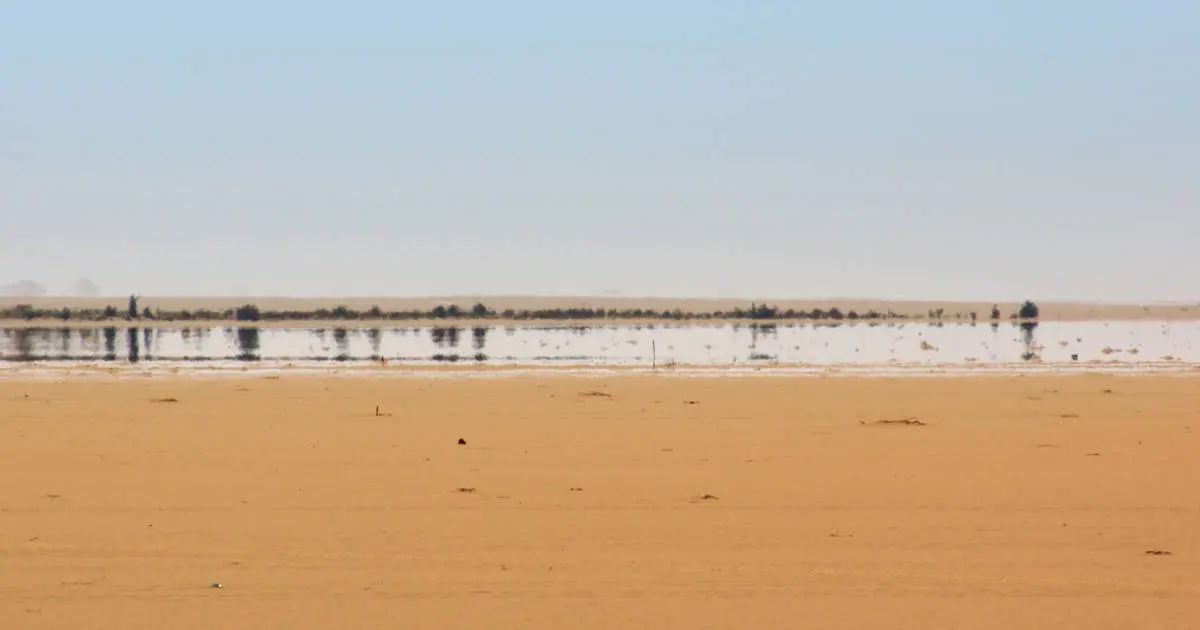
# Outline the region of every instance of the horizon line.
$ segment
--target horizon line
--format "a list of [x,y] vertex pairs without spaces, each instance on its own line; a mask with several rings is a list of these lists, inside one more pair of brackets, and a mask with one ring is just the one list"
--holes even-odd
[[380,294],[308,296],[277,294],[231,295],[141,294],[135,293],[87,296],[49,293],[33,296],[0,295],[0,300],[80,299],[85,300],[126,300],[132,295],[139,299],[200,300],[219,300],[226,301],[281,300],[326,301],[333,303],[340,301],[388,300],[473,301],[482,302],[487,299],[511,300],[515,299],[620,301],[649,300],[676,302],[692,301],[765,303],[778,302],[864,302],[904,304],[995,304],[1018,303],[1030,300],[1047,304],[1102,305],[1106,306],[1191,305],[1200,306],[1200,301],[1179,300],[1115,301],[1101,299],[1033,297],[1000,299],[857,297],[851,296],[829,297],[763,296],[751,297],[626,295],[507,293],[471,293],[428,295],[392,295]]

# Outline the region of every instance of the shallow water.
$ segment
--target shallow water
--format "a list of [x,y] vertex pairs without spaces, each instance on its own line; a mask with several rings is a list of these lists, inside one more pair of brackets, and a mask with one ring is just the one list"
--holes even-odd
[[817,325],[794,323],[695,325],[680,324],[575,326],[336,328],[268,328],[246,327],[164,328],[114,327],[94,329],[52,328],[13,328],[0,330],[0,361],[24,371],[37,365],[133,365],[220,368],[329,368],[330,362],[403,365],[434,365],[463,364],[514,367],[646,368],[650,367],[801,370],[841,368],[856,371],[918,369],[944,370],[1002,368],[1019,370],[1072,369],[1189,369],[1200,364],[1200,322],[1129,322],[1051,322],[1038,325],[902,324]]

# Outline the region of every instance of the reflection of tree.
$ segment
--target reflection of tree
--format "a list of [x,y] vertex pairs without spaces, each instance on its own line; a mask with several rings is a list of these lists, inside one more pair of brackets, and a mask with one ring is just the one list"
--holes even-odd
[[70,352],[72,332],[72,328],[60,328],[57,333],[61,351],[61,355],[64,359],[70,356]]
[[33,351],[33,339],[29,329],[23,327],[19,327],[12,330],[12,341],[18,361],[30,361]]
[[128,346],[127,357],[128,361],[132,363],[137,363],[139,360],[139,339],[138,328],[134,327],[127,328],[127,348]]
[[144,349],[147,360],[152,359],[152,347],[153,349],[152,336],[154,333],[154,329],[147,327],[143,329],[143,341],[142,345]]
[[85,328],[80,328],[77,333],[79,338],[80,345],[82,352],[95,352],[97,332],[95,329]]
[[431,338],[435,345],[439,347],[447,346],[454,349],[458,346],[460,329],[453,327],[435,327],[430,329]]
[[473,348],[477,351],[482,351],[486,342],[486,337],[489,331],[489,329],[485,327],[476,327],[472,329],[473,341]]
[[751,343],[751,349],[756,349],[760,336],[777,336],[777,324],[765,324],[751,323],[749,327],[750,329],[752,338]]
[[348,345],[348,330],[345,328],[333,328],[333,338],[337,349],[338,355],[337,357],[340,361],[349,358]]
[[1019,326],[1022,332],[1022,342],[1024,346],[1024,351],[1022,354],[1022,359],[1028,361],[1033,359],[1037,356],[1034,349],[1035,343],[1034,334],[1038,325],[1036,322],[1022,322]]
[[106,327],[103,333],[104,337],[105,353],[104,360],[108,361],[112,361],[116,360],[116,349],[117,327]]
[[373,328],[366,331],[371,348],[372,355],[376,358],[381,355],[381,341],[382,331],[378,328]]
[[260,337],[260,329],[256,327],[238,327],[236,335],[239,352],[238,359],[245,361],[255,361],[259,359]]

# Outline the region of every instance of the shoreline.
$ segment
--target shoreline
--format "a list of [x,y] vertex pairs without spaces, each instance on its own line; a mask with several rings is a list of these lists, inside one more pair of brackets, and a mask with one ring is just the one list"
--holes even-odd
[[561,365],[500,365],[393,364],[385,366],[369,361],[321,361],[305,365],[287,364],[256,364],[223,359],[192,362],[160,360],[112,365],[103,363],[35,362],[0,362],[0,382],[39,382],[51,379],[87,380],[100,379],[159,381],[177,379],[219,380],[224,379],[359,379],[397,381],[412,379],[442,379],[459,380],[536,378],[541,379],[570,378],[580,379],[647,378],[711,380],[756,378],[809,380],[814,379],[922,380],[935,379],[1079,377],[1099,376],[1140,378],[1165,377],[1185,378],[1200,377],[1200,363],[1154,361],[1137,363],[1091,362],[1076,364],[932,364],[854,365],[799,364],[716,366],[679,364],[674,366],[565,364]]
[[230,319],[162,320],[149,319],[67,320],[48,318],[20,319],[0,319],[0,329],[35,328],[39,329],[168,328],[227,328],[302,329],[365,329],[477,327],[506,328],[558,328],[648,326],[675,327],[716,327],[733,325],[752,326],[887,326],[896,327],[906,325],[941,326],[1015,326],[1026,322],[1039,324],[1058,323],[1121,322],[1173,323],[1200,321],[1200,310],[1187,310],[1174,316],[1170,313],[1145,313],[1140,316],[1117,313],[1089,316],[1081,314],[1062,316],[1042,316],[1035,320],[1010,319],[984,320],[931,319],[920,317],[871,319],[753,318],[613,318],[521,319],[493,318],[331,319],[307,319],[241,321]]
[[[182,327],[252,325],[263,327],[331,327],[364,328],[398,326],[435,326],[480,324],[506,326],[566,325],[645,325],[650,323],[704,325],[735,323],[909,323],[970,324],[973,311],[978,325],[1010,322],[1021,304],[1012,302],[874,300],[870,299],[759,299],[503,296],[304,298],[268,297],[214,297],[210,298],[138,296],[138,310],[207,313],[206,318],[159,320],[144,318],[130,320],[125,317],[129,296],[85,298],[43,296],[26,298],[0,297],[0,312],[25,304],[37,310],[101,311],[112,306],[118,315],[105,319],[72,319],[65,321],[53,316],[0,319],[0,327],[102,327],[128,325]],[[1040,322],[1133,321],[1200,321],[1200,303],[1137,304],[1055,301],[1038,302]],[[270,319],[240,322],[232,316],[210,317],[251,304],[264,313],[294,312],[312,314],[314,319]],[[571,309],[626,311],[616,316],[586,317],[561,316],[509,317],[510,313],[563,310]],[[737,309],[749,309],[752,304],[778,309],[778,314],[761,318],[729,316]],[[454,305],[462,314],[436,318],[430,311]],[[353,312],[353,317],[327,317],[329,311],[341,306]],[[486,316],[472,317],[468,311],[478,303],[492,311]],[[800,315],[820,311],[827,313],[836,309],[843,317],[805,317]],[[404,317],[379,317],[369,314],[373,308]],[[999,320],[989,318],[993,303],[1002,311]],[[640,316],[638,310],[652,310],[664,316]],[[666,314],[681,311],[683,319]],[[858,320],[847,316],[852,312],[862,315]],[[795,317],[783,316],[789,310],[798,313]],[[876,318],[864,317],[872,312],[883,316]],[[942,317],[930,317],[940,309]]]

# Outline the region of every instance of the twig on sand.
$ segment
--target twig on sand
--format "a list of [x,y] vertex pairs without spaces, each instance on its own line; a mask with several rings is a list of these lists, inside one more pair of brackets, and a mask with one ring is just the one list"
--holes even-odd
[[151,403],[179,403],[180,401],[176,398],[170,397],[165,398],[159,398],[151,399]]
[[893,419],[879,420],[869,423],[860,420],[860,424],[865,425],[893,425],[916,426],[926,426],[927,423],[914,417],[907,417],[899,419]]

